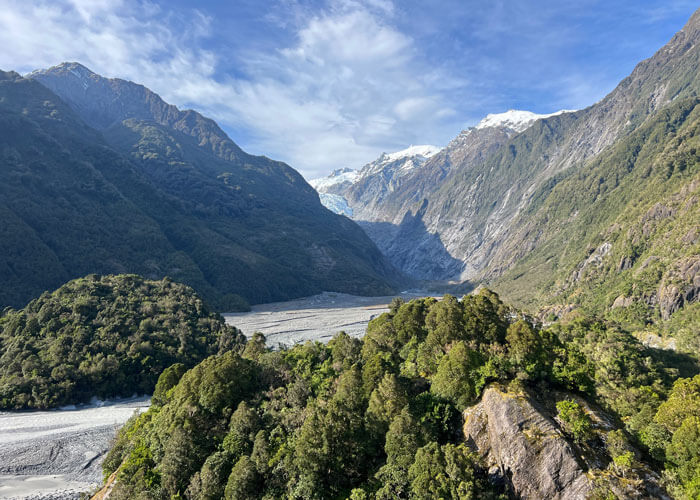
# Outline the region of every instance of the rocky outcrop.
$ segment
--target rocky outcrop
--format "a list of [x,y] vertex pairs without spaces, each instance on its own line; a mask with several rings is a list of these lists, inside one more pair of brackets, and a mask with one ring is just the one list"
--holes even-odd
[[498,388],[490,387],[485,391],[480,403],[464,412],[464,434],[468,444],[483,457],[491,475],[501,476],[511,488],[516,497],[524,499],[585,499],[594,486],[579,462],[575,452],[554,421],[525,396],[502,392]]
[[[495,385],[486,389],[480,402],[464,412],[464,434],[467,444],[480,455],[488,471],[490,480],[505,485],[514,497],[525,500],[536,499],[573,500],[591,498],[605,498],[612,493],[617,499],[669,499],[668,495],[660,483],[660,476],[640,460],[635,460],[634,468],[621,475],[616,472],[606,448],[607,432],[615,429],[614,419],[576,395],[550,389],[543,393],[506,391]],[[592,421],[593,435],[584,443],[575,446],[560,426],[556,416],[555,401],[573,399],[582,407]],[[639,451],[630,446],[636,457],[641,458]]]
[[664,320],[670,319],[671,315],[680,309],[685,305],[697,301],[700,297],[700,257],[696,257],[688,258],[676,263],[673,270],[663,280],[658,290],[658,303],[661,315]]

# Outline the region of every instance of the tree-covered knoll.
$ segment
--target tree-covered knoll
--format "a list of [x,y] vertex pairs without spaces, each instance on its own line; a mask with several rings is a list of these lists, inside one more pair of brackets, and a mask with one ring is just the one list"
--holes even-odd
[[[576,402],[566,400],[558,405],[563,430],[582,448],[601,446],[605,471],[590,471],[595,477],[635,479],[637,459],[656,467],[669,463],[669,481],[686,487],[688,453],[673,444],[672,434],[656,416],[679,374],[663,357],[641,345],[634,337],[613,325],[580,319],[544,330],[530,318],[503,304],[496,294],[485,289],[459,300],[451,296],[394,302],[389,312],[372,320],[362,341],[340,333],[327,345],[309,342],[286,350],[270,351],[260,333],[248,341],[243,351],[212,356],[177,380],[180,369],[165,373],[157,385],[162,386],[151,410],[131,420],[121,431],[104,464],[106,476],[118,471],[111,499],[254,499],[466,499],[507,497],[505,486],[490,483],[480,460],[463,441],[461,412],[478,400],[485,386],[492,383],[530,388],[544,394],[559,392],[576,395],[606,409],[620,430],[601,441],[600,433],[591,431],[586,415]],[[698,372],[695,362],[688,359],[687,376]],[[645,451],[630,457],[631,443]],[[686,435],[691,424],[678,424]]]
[[[91,275],[70,282],[51,293],[45,293],[20,310],[6,309],[0,319],[0,408],[47,408],[72,403],[84,402],[95,396],[102,398],[152,393],[161,372],[172,365],[190,368],[209,355],[238,348],[245,339],[238,330],[225,324],[221,316],[211,311],[191,288],[168,280],[150,281],[135,275],[103,276]],[[178,370],[170,368],[168,373]]]

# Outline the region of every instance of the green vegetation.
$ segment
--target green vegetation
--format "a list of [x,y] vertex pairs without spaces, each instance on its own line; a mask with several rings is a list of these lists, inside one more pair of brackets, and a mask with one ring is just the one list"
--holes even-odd
[[[668,463],[670,480],[693,484],[694,451],[675,445],[672,437],[692,434],[695,417],[664,409],[688,393],[679,386],[671,391],[670,403],[663,403],[680,372],[670,365],[687,366],[688,375],[699,373],[695,359],[679,363],[641,345],[634,337],[613,325],[581,319],[543,329],[530,318],[503,304],[495,293],[485,289],[459,300],[450,296],[393,302],[390,311],[372,320],[362,341],[340,333],[327,345],[311,342],[278,352],[265,349],[263,335],[257,335],[244,350],[211,357],[183,375],[178,385],[171,386],[176,377],[166,371],[157,385],[165,388],[150,410],[125,425],[104,464],[105,475],[118,471],[118,479],[112,494],[115,499],[221,498],[374,499],[504,498],[507,493],[487,481],[483,465],[462,440],[460,412],[478,400],[486,384],[516,382],[524,388],[567,390],[608,410],[622,429],[604,436],[611,474],[633,478],[637,461],[628,444],[630,440],[648,455],[661,451],[659,458],[648,458],[648,464]],[[582,405],[564,400],[557,405],[563,425],[583,447],[598,438]],[[668,421],[680,430],[664,427]]]
[[591,437],[592,431],[592,423],[590,417],[586,414],[584,409],[576,402],[571,400],[565,400],[556,403],[557,410],[559,419],[564,423],[564,428],[573,436],[574,440],[580,443],[584,442]]
[[209,310],[191,288],[168,280],[150,281],[134,275],[108,276],[91,275],[68,283],[52,293],[45,293],[21,310],[6,309],[0,320],[0,408],[46,408],[87,401],[94,396],[102,398],[152,393],[155,386],[154,403],[165,400],[170,389],[175,386],[184,372],[209,355],[239,348],[245,340],[239,331],[225,324],[221,316]]
[[566,306],[580,308],[586,315],[595,315],[619,322],[631,330],[648,331],[675,336],[679,348],[687,352],[698,352],[697,326],[699,319],[700,240],[700,101],[696,97],[677,100],[648,119],[639,129],[618,141],[593,159],[562,173],[536,193],[533,203],[516,225],[525,227],[523,234],[538,234],[537,246],[534,251],[515,263],[494,286],[510,299],[529,308],[559,304],[550,310],[556,313]]
[[[325,290],[375,295],[392,294],[393,272],[372,242],[356,224],[323,208],[314,190],[293,169],[279,162],[245,154],[212,122],[190,111],[183,123],[167,125],[128,119],[100,132],[87,126],[78,115],[44,85],[14,73],[0,72],[0,213],[0,306],[23,307],[29,300],[74,278],[94,273],[107,274],[135,273],[155,280],[166,276],[191,286],[218,311],[246,310],[249,304],[313,295]],[[120,109],[148,108],[150,103],[134,102],[133,83],[122,82],[115,106]],[[182,131],[189,125],[207,135],[195,138]],[[94,103],[77,103],[82,111]],[[101,105],[113,99],[96,100]]]

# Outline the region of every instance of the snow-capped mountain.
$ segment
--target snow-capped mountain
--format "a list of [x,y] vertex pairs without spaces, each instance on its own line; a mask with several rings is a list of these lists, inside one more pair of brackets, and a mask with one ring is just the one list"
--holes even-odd
[[384,153],[377,159],[372,162],[365,165],[359,172],[357,181],[380,173],[385,177],[397,177],[405,175],[415,168],[420,166],[431,157],[440,151],[441,148],[430,145],[412,146],[405,149],[392,153]]
[[441,148],[431,145],[412,145],[407,148],[393,153],[383,153],[380,157],[357,170],[346,168],[334,170],[331,174],[326,177],[309,180],[309,184],[320,193],[321,202],[333,212],[351,217],[355,214],[345,195],[357,184],[368,185],[377,197],[381,197],[383,192],[390,192],[396,187],[400,179],[422,165],[430,158],[439,152]]
[[[437,234],[455,237],[450,231],[460,231],[460,226],[441,219],[439,215],[424,219],[423,211],[429,209],[432,203],[445,201],[439,191],[447,184],[452,183],[462,186],[459,172],[466,175],[514,137],[532,127],[539,119],[548,118],[565,113],[565,111],[545,115],[524,111],[512,110],[504,113],[490,114],[475,126],[462,131],[444,149],[428,145],[414,146],[392,153],[385,153],[357,171],[346,169],[333,172],[330,176],[309,182],[321,193],[334,194],[334,197],[322,196],[322,203],[331,210],[351,217],[361,225],[382,251],[398,267],[417,278],[431,278],[435,276],[450,276],[461,272],[463,264],[444,251],[444,246]],[[467,192],[457,196],[472,196]]]
[[325,193],[338,194],[343,192],[356,181],[358,175],[358,171],[350,168],[344,168],[335,170],[326,177],[309,180],[308,182],[318,193]]
[[476,125],[475,129],[482,129],[492,127],[502,127],[509,128],[517,132],[521,132],[527,129],[537,120],[547,118],[569,112],[574,112],[571,110],[562,110],[549,114],[537,114],[529,111],[519,110],[510,110],[502,113],[489,114]]

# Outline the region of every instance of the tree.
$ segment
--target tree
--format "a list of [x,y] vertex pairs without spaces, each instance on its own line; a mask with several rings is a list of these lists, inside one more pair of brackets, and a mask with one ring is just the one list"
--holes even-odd
[[379,385],[371,394],[366,415],[369,429],[373,434],[384,436],[386,433],[391,422],[401,411],[408,404],[408,397],[405,389],[395,374],[387,372]]
[[592,431],[592,426],[591,419],[582,407],[576,402],[572,400],[564,400],[556,403],[558,417],[561,422],[565,430],[571,434],[576,442],[582,443],[591,437]]
[[307,415],[298,436],[294,449],[295,489],[298,493],[295,498],[311,497],[312,493],[317,498],[324,498],[326,491],[325,478],[330,466],[324,426],[324,419],[319,409],[313,405],[306,408]]
[[218,500],[222,498],[224,494],[224,489],[231,471],[232,465],[230,455],[225,452],[215,452],[207,458],[200,472],[196,474],[197,480],[196,488],[198,492],[196,494],[192,491],[193,487],[194,477],[189,487],[187,497],[202,500]]
[[509,313],[509,309],[500,299],[496,293],[486,288],[482,288],[476,293],[464,297],[462,302],[464,314],[463,324],[467,339],[471,339],[481,343],[504,343],[508,324],[507,317]]
[[485,383],[482,379],[478,370],[483,363],[483,358],[481,354],[469,348],[462,340],[453,344],[447,355],[441,359],[436,375],[432,379],[431,391],[437,395],[451,401],[460,409],[465,408],[478,396]]
[[246,342],[245,347],[241,355],[243,358],[256,361],[259,360],[260,356],[267,351],[266,341],[266,337],[260,332],[254,332],[251,338]]
[[667,447],[666,453],[672,469],[679,479],[683,489],[688,498],[698,498],[700,494],[700,416],[694,415],[686,418],[681,425],[674,433],[670,443]]
[[657,413],[655,417],[655,421],[663,425],[671,432],[673,432],[680,427],[685,419],[692,416],[700,415],[700,375],[697,375],[693,378],[681,378],[675,381],[667,400],[659,406]]
[[364,424],[364,415],[366,404],[363,391],[359,367],[356,365],[340,375],[336,392],[328,405],[323,424],[324,428],[324,444],[329,462],[329,466],[326,479],[330,489],[336,493],[341,489],[356,484],[363,476],[368,465],[367,456],[368,437]]
[[386,435],[385,450],[387,457],[387,463],[392,463],[406,470],[414,460],[414,456],[417,450],[423,443],[423,436],[419,424],[410,412],[408,407],[404,407],[399,414],[392,421]]
[[422,342],[427,334],[426,327],[426,315],[429,309],[436,300],[430,298],[414,300],[407,303],[402,303],[398,309],[393,314],[392,321],[396,332],[397,338],[401,344],[406,344],[412,339]]
[[233,468],[226,484],[224,496],[224,500],[249,500],[258,497],[260,492],[259,477],[254,464],[245,454],[238,461]]
[[265,430],[261,430],[256,434],[250,459],[254,464],[258,473],[262,476],[267,473],[269,469],[270,453],[270,449],[268,441],[268,435]]
[[434,441],[417,450],[414,462],[409,469],[409,479],[411,483],[411,498],[418,500],[436,500],[450,498],[460,500],[471,500],[475,498],[475,489],[473,472],[474,466],[473,461],[463,445],[457,446],[450,444],[441,447]]
[[360,353],[362,344],[359,339],[352,338],[346,332],[340,332],[328,343],[333,361],[333,367],[338,372],[349,368],[360,360]]
[[514,365],[519,367],[525,372],[531,375],[539,375],[543,368],[544,362],[544,355],[542,343],[539,334],[531,324],[521,319],[508,326],[506,336],[506,341],[508,345],[508,351],[511,361]]
[[187,370],[185,366],[180,363],[176,363],[165,369],[158,379],[151,401],[154,406],[161,406],[167,403],[167,392],[171,389],[178,383],[182,376]]
[[400,413],[392,421],[386,436],[385,450],[387,457],[387,463],[377,472],[376,477],[382,485],[375,495],[378,500],[407,499],[410,491],[410,484],[408,478],[408,469],[413,462],[416,452],[423,443],[423,436],[419,424],[411,414],[408,407],[404,407]]
[[252,409],[248,405],[245,401],[239,403],[235,412],[232,414],[229,425],[229,432],[225,437],[223,443],[223,448],[237,461],[241,456],[250,454],[252,451],[253,441],[260,426],[258,414]]

